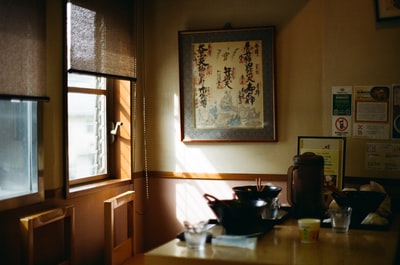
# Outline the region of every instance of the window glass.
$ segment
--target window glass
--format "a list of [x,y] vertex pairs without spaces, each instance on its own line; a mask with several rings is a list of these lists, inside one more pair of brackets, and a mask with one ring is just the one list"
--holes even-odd
[[38,165],[37,142],[37,102],[32,101],[16,101],[0,100],[0,167],[0,200],[26,195],[38,192]]
[[92,75],[75,74],[71,73],[69,74],[68,75],[68,86],[71,87],[83,88],[94,89],[98,89],[105,90],[106,88],[106,78]]
[[107,119],[106,115],[107,111],[107,100],[105,94],[91,93],[87,93],[87,90],[82,89],[82,93],[78,91],[83,87],[97,89],[105,89],[105,82],[104,78],[99,78],[92,76],[79,75],[69,74],[69,85],[80,85],[81,87],[74,87],[72,92],[68,92],[68,159],[69,181],[74,180],[103,175],[107,174]]

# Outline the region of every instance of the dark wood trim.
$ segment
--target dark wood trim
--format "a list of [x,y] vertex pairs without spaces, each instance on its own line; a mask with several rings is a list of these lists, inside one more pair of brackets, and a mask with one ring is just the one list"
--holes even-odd
[[50,101],[50,97],[46,96],[38,96],[20,95],[16,95],[0,94],[0,99],[4,100],[27,101],[42,101],[46,102]]
[[[270,174],[248,173],[209,173],[187,172],[180,172],[158,171],[149,171],[147,176],[154,178],[173,178],[196,179],[225,180],[252,180],[259,177],[262,179],[273,181],[287,181],[287,174]],[[344,178],[344,185],[357,186],[367,184],[371,181],[375,181],[385,186],[400,186],[400,179],[374,178],[370,178],[354,176],[348,176]],[[145,176],[145,171],[141,172],[135,172],[134,178],[139,178]]]
[[107,97],[107,91],[106,89],[92,88],[84,88],[74,87],[68,86],[68,92],[77,93],[89,94],[98,95],[106,95]]
[[129,77],[118,75],[107,74],[95,72],[89,71],[72,69],[68,69],[67,72],[70,73],[74,73],[88,75],[96,76],[100,76],[108,78],[112,78],[126,80],[131,81],[135,83],[137,80],[137,78],[135,77]]
[[241,173],[208,173],[186,172],[173,172],[153,171],[149,171],[148,176],[152,178],[174,178],[193,179],[226,180],[253,180],[256,178],[260,178],[264,180],[273,181],[287,181],[287,174],[258,174],[253,173],[249,174]]
[[132,180],[135,179],[139,179],[144,177],[145,176],[143,171],[139,171],[141,172],[132,172]]

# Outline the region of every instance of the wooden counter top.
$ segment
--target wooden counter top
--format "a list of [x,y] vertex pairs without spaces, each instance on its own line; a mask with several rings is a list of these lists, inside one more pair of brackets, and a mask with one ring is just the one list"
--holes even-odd
[[210,244],[206,244],[206,249],[199,251],[186,248],[185,242],[175,239],[159,247],[152,250],[145,254],[145,265],[209,265],[216,264],[220,265],[229,264],[233,265],[268,264],[305,264],[309,265],[316,264],[361,264],[365,265],[372,264],[395,264],[396,260],[397,247],[399,240],[400,219],[397,215],[391,226],[390,230],[381,231],[377,231],[354,229],[350,229],[348,233],[340,234],[333,233],[330,228],[321,228],[319,240],[317,243],[305,244],[300,242],[296,220],[288,220],[281,225],[277,225],[270,231],[258,239],[256,250],[232,247],[213,246]]

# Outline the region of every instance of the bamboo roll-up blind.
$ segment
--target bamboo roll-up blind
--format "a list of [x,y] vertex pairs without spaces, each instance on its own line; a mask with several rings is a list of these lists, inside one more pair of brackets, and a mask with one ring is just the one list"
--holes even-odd
[[46,20],[46,4],[45,0],[1,0],[0,5],[0,98],[39,99],[47,99],[46,94]]
[[73,72],[92,73],[101,75],[121,77],[131,79],[136,79],[136,67],[134,37],[134,4],[134,0],[71,0],[66,11],[70,13],[71,21],[67,21],[67,43],[68,71]]

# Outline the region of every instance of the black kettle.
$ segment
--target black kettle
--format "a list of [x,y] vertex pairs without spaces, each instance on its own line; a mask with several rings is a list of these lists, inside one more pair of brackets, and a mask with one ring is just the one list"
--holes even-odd
[[324,197],[323,194],[324,170],[324,158],[311,152],[307,152],[300,155],[297,155],[293,157],[294,164],[288,168],[288,176],[287,191],[288,201],[291,205],[293,214],[298,218],[310,217],[311,218],[322,218],[325,211]]

